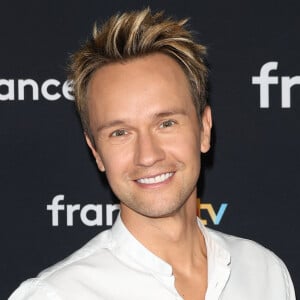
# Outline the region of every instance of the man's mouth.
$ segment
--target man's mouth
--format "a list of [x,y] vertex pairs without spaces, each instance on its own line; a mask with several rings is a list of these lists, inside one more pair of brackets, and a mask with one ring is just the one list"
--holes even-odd
[[137,180],[138,183],[145,184],[151,184],[160,183],[166,181],[166,180],[174,175],[174,172],[169,172],[167,173],[161,174],[153,177],[141,178]]

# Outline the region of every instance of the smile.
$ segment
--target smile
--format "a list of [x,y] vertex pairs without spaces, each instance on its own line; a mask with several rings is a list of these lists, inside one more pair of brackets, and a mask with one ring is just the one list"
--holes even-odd
[[166,180],[174,175],[174,172],[169,172],[171,173],[165,173],[154,177],[144,178],[138,179],[137,182],[143,184],[151,184],[160,183],[166,181]]

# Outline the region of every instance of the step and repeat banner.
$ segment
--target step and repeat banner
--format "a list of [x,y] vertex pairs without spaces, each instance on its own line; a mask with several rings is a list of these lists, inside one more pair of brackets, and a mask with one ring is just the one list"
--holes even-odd
[[85,143],[79,119],[76,113],[70,83],[66,79],[68,58],[90,34],[95,21],[101,22],[115,12],[150,7],[155,11],[164,9],[167,14],[179,18],[190,17],[190,25],[199,41],[207,46],[210,72],[209,83],[209,102],[213,111],[214,122],[212,148],[203,158],[202,174],[199,183],[199,210],[203,224],[215,229],[254,240],[269,248],[282,258],[288,267],[294,282],[297,294],[300,294],[300,239],[298,218],[300,206],[300,34],[299,2],[265,1],[230,2],[226,1],[144,1],[140,0],[106,1],[38,1],[29,0],[14,2],[5,1],[1,3],[0,31],[1,35],[0,60],[0,177],[1,216],[0,221],[1,238],[0,299],[5,299],[26,278],[36,276],[38,272],[70,254],[99,232],[110,227],[118,214],[119,206],[108,186],[105,177],[98,172],[93,159]]

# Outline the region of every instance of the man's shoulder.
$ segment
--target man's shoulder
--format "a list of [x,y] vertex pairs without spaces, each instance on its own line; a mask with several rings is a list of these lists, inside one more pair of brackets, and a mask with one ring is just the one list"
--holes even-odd
[[41,272],[38,277],[42,278],[46,278],[51,276],[59,272],[63,272],[71,268],[77,268],[77,266],[82,266],[89,265],[90,261],[97,260],[98,263],[106,262],[110,255],[110,250],[112,247],[111,229],[102,232],[93,238],[82,247],[63,260],[48,268]]
[[[230,255],[230,277],[223,295],[228,293],[231,295],[235,294],[238,295],[235,299],[242,298],[241,296],[246,290],[249,296],[251,295],[250,299],[261,299],[260,295],[264,295],[263,299],[295,299],[295,295],[292,282],[288,271],[283,261],[275,254],[270,250],[252,240],[222,233],[211,229],[207,229],[210,237],[215,245],[217,249],[222,249]],[[274,287],[268,289],[265,287]]]
[[250,239],[240,237],[233,235],[228,234],[208,228],[207,229],[215,242],[228,251],[233,259],[244,259],[246,255],[247,259],[256,258],[260,258],[267,262],[268,261],[275,263],[281,263],[281,259],[273,252],[269,249],[258,243]]
[[288,271],[284,263],[275,253],[256,242],[252,240],[226,234],[208,228],[209,235],[217,245],[221,246],[220,248],[226,250],[230,255],[230,266],[231,272],[229,281],[227,285],[227,290],[245,290],[254,295],[253,300],[256,296],[255,292],[259,294],[260,290],[264,290],[266,286],[276,287],[276,292],[273,294],[275,290],[268,290],[268,299],[295,299],[293,285]]
[[107,230],[102,232],[92,239],[81,248],[63,260],[44,270],[35,278],[29,279],[22,283],[18,289],[12,294],[9,300],[34,299],[38,299],[42,296],[46,299],[60,299],[56,292],[66,288],[71,289],[77,287],[73,283],[81,284],[82,278],[89,278],[97,270],[98,274],[103,270],[103,277],[108,276],[108,272],[111,268],[114,258],[111,252],[113,246],[113,242],[111,236],[111,230]]

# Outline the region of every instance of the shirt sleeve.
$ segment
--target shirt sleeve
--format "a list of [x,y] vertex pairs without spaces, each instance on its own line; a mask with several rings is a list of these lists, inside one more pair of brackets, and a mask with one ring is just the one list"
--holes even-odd
[[44,282],[39,279],[29,279],[21,284],[12,294],[8,299],[9,300],[62,300],[51,286]]
[[296,300],[295,290],[293,284],[291,277],[287,268],[285,264],[281,261],[283,274],[285,282],[286,288],[286,299],[289,300]]

